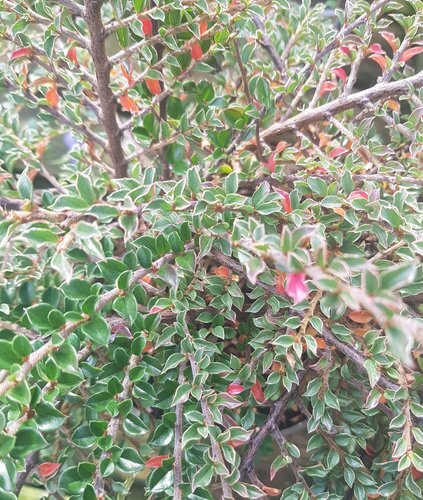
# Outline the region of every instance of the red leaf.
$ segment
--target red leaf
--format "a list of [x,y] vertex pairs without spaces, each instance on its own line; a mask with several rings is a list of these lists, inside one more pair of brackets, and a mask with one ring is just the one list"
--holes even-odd
[[191,55],[193,59],[198,61],[199,60],[202,58],[203,54],[202,48],[198,42],[196,42],[192,45],[191,50]]
[[276,152],[274,152],[269,155],[267,162],[262,162],[264,166],[268,169],[270,173],[274,173],[276,164],[275,160]]
[[152,94],[157,95],[161,94],[162,90],[161,89],[160,83],[158,80],[150,78],[145,78],[145,81],[148,89]]
[[385,54],[380,44],[379,43],[375,43],[375,44],[370,45],[367,49],[365,53],[368,54]]
[[[354,311],[350,312],[347,316],[353,321],[357,323],[364,324],[365,324],[373,320],[373,316],[369,313],[367,311],[361,310],[359,311]],[[366,200],[367,198],[367,194],[366,193],[362,192],[366,195]],[[360,197],[362,196],[358,196],[356,197]]]
[[23,57],[31,57],[33,54],[34,53],[32,48],[30,47],[24,47],[26,48],[21,48],[14,51],[12,53],[10,57],[10,61]]
[[342,147],[338,146],[337,146],[330,152],[329,157],[332,158],[332,159],[342,155],[348,152],[348,150]]
[[342,68],[336,68],[332,71],[334,75],[335,75],[345,83],[347,76],[346,71]]
[[329,81],[324,82],[320,89],[319,96],[321,96],[328,92],[332,91],[337,88],[337,84],[334,82],[327,80]]
[[68,50],[67,54],[67,58],[76,66],[79,66],[79,62],[77,58],[76,49],[76,47],[70,47]]
[[340,46],[339,48],[345,55],[350,56],[351,52],[349,47],[345,45]]
[[373,54],[369,56],[369,58],[375,61],[380,67],[383,73],[386,69],[386,60],[384,55],[378,54]]
[[227,390],[226,392],[231,395],[237,395],[243,392],[244,391],[244,387],[242,385],[233,383],[233,384],[228,385]]
[[313,173],[316,175],[326,176],[330,173],[324,168],[325,167],[319,166],[314,169],[313,168]]
[[361,198],[368,200],[368,194],[365,192],[360,190],[356,190],[356,191],[351,192],[349,196],[348,195],[348,200],[352,200],[356,199]]
[[169,458],[169,455],[164,455],[162,456],[156,456],[149,459],[145,464],[146,467],[155,468],[159,467],[162,465],[163,461]]
[[47,101],[51,107],[56,108],[57,108],[59,103],[60,97],[57,91],[57,87],[56,84],[52,84],[54,85],[46,92],[45,96]]
[[153,26],[152,21],[148,18],[141,18],[140,20],[142,25],[142,29],[145,36],[151,36],[153,33]]
[[251,387],[251,392],[256,401],[261,404],[265,402],[266,400],[263,390],[259,381],[257,380],[255,384]]
[[309,293],[308,287],[305,281],[306,277],[305,273],[301,272],[287,274],[288,275],[285,286],[286,291],[287,295],[293,299],[295,304],[301,302],[307,298]]
[[280,141],[277,145],[275,149],[275,153],[280,153],[284,151],[288,145],[289,144],[285,141]]
[[411,58],[423,52],[423,47],[419,46],[415,47],[413,47],[404,51],[404,53],[400,56],[399,61],[404,62],[406,62]]
[[394,52],[397,50],[398,46],[396,38],[394,34],[390,32],[386,31],[383,31],[379,33],[390,46]]
[[120,105],[121,105],[124,110],[129,112],[132,114],[137,114],[139,113],[139,109],[134,100],[130,97],[126,95],[122,95],[119,100]]
[[366,443],[366,447],[365,449],[366,453],[369,457],[373,457],[376,456],[376,450],[370,444]]
[[160,312],[166,309],[165,307],[155,306],[153,306],[150,310],[149,314],[155,314]]
[[282,197],[282,205],[285,211],[285,212],[290,213],[292,212],[292,209],[290,197],[289,193],[281,189],[273,187],[274,191],[281,195]]
[[423,477],[423,471],[419,471],[416,467],[412,466],[411,468],[411,472],[412,476],[415,481],[420,481]]
[[37,469],[39,474],[40,478],[44,480],[49,479],[55,475],[61,466],[62,464],[58,463],[48,462],[44,462],[39,465]]
[[234,448],[236,448],[246,443],[236,440],[230,440],[225,443],[226,444]]
[[208,25],[206,21],[204,21],[199,23],[199,28],[200,36],[201,36],[207,31],[208,27]]

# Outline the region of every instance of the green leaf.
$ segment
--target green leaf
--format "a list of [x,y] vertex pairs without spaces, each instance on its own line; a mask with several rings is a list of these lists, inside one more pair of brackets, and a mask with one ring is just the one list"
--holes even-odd
[[26,428],[22,428],[17,432],[16,437],[15,446],[11,452],[11,456],[18,459],[23,459],[31,453],[42,449],[47,447],[48,443],[43,437],[39,431],[33,428],[28,427]]
[[20,175],[17,182],[17,189],[19,194],[21,198],[29,200],[31,200],[33,196],[33,185],[28,175],[29,171],[29,167],[27,167]]
[[99,346],[106,345],[109,343],[110,333],[109,327],[105,319],[99,316],[98,316],[85,323],[81,326],[81,330],[84,335],[95,344]]

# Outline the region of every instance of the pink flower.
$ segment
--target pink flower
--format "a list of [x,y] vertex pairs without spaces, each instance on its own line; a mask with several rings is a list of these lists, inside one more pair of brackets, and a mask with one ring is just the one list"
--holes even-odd
[[307,285],[305,282],[306,274],[301,272],[296,273],[290,273],[287,278],[285,288],[288,295],[294,300],[294,304],[301,302],[308,297],[309,290]]
[[348,196],[348,200],[352,200],[356,199],[361,198],[368,200],[368,195],[366,192],[359,190],[349,193],[351,194]]

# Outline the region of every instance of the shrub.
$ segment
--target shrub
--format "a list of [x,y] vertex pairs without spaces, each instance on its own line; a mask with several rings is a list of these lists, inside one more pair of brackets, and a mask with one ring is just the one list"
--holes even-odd
[[[148,497],[184,499],[280,496],[284,498],[422,498],[418,482],[423,474],[420,342],[423,338],[419,307],[422,285],[421,134],[423,72],[413,69],[422,47],[417,28],[422,20],[422,2],[347,2],[346,11],[284,1],[231,1],[101,0],[1,1],[1,48],[8,61],[2,63],[1,174],[0,439],[0,499],[15,499],[26,480],[41,484],[52,498],[123,499],[141,471]],[[301,420],[307,420],[307,451],[298,449],[286,436],[283,429]],[[265,475],[254,472],[273,444],[279,451]],[[272,481],[291,467],[296,483],[280,491]],[[356,91],[364,67],[373,81],[364,90]]]

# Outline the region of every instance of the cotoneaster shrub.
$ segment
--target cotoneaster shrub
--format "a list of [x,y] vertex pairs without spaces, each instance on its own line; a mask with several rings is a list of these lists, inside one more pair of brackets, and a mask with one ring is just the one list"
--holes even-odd
[[[231,1],[59,0],[0,1],[1,37],[1,92],[0,253],[0,499],[15,499],[25,481],[44,486],[46,498],[124,499],[141,471],[148,498],[198,499],[275,496],[288,499],[421,498],[423,421],[421,343],[422,251],[422,71],[418,71],[422,1],[347,1],[345,10],[284,1]],[[307,420],[307,452],[293,445],[282,429],[297,421]],[[292,468],[296,482],[282,492],[272,480],[284,476],[284,468]],[[281,451],[263,475],[255,473],[272,445]],[[367,88],[357,91],[356,83],[363,73]]]

